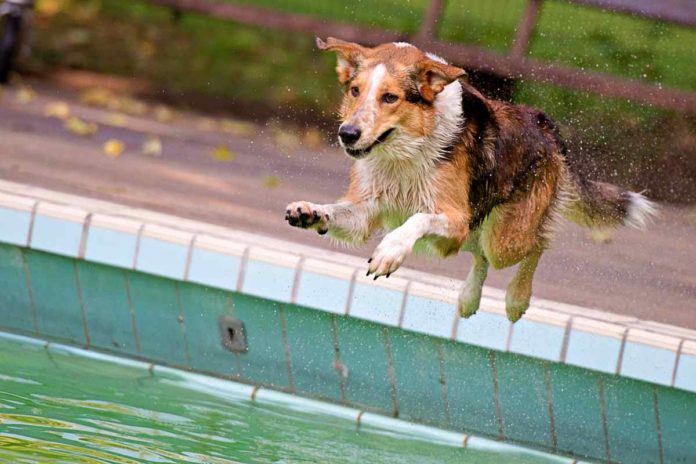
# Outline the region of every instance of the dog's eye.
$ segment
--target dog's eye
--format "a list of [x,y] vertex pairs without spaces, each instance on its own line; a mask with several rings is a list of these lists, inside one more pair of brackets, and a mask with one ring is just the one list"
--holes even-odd
[[358,87],[354,86],[350,88],[350,92],[353,97],[357,97],[358,96],[360,92]]
[[398,99],[399,98],[397,95],[390,93],[386,93],[382,95],[381,100],[384,103],[391,104],[395,103]]

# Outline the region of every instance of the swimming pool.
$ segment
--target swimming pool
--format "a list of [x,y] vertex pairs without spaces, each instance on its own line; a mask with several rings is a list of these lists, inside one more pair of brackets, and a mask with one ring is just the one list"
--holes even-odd
[[461,447],[501,442],[556,454],[564,462],[591,461],[639,463],[684,463],[696,460],[693,432],[696,426],[696,333],[688,330],[551,302],[536,301],[522,320],[512,326],[504,317],[504,301],[488,288],[477,316],[463,320],[456,312],[456,288],[462,283],[402,268],[400,275],[374,282],[364,276],[364,261],[356,258],[155,213],[0,181],[0,330],[101,353],[208,375],[208,380],[242,386],[258,398],[289,394],[297,402],[310,400],[365,426],[376,425],[393,432],[427,426],[429,440],[446,438]]
[[254,462],[411,463],[431,463],[454,462],[483,464],[505,462],[513,464],[551,463],[561,461],[538,453],[506,449],[504,445],[493,445],[488,449],[467,449],[401,432],[365,425],[357,427],[355,422],[329,414],[311,410],[311,406],[252,401],[239,390],[235,390],[205,378],[171,370],[150,369],[145,363],[114,363],[112,358],[67,349],[14,338],[0,338],[0,461],[18,463],[55,462],[109,462],[126,464],[137,462],[198,462],[213,463]]

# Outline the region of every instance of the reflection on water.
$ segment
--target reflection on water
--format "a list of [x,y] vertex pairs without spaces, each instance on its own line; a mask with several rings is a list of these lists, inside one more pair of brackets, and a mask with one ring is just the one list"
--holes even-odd
[[0,462],[25,463],[48,462],[81,463],[134,463],[143,462],[166,463],[185,462],[208,463],[288,463],[311,462],[430,463],[453,462],[476,463],[529,463],[544,462],[541,458],[467,450],[415,440],[398,434],[357,431],[354,423],[336,418],[252,403],[186,388],[185,382],[151,375],[146,371],[73,355],[49,352],[40,347],[0,339]]

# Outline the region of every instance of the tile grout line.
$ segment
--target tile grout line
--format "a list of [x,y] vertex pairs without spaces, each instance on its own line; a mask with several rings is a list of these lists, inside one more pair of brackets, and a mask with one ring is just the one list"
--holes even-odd
[[138,229],[137,234],[135,247],[134,251],[132,269],[135,270],[137,269],[138,260],[141,243],[143,232],[145,227],[145,223],[143,222]]
[[504,424],[502,412],[502,407],[500,401],[500,395],[495,353],[492,349],[488,354],[489,361],[489,365],[491,372],[493,388],[493,398],[495,406],[496,418],[498,429],[498,440],[504,440],[505,437],[504,432]]
[[77,260],[72,262],[73,267],[75,282],[80,308],[81,318],[85,340],[85,348],[89,349],[91,345],[90,335],[89,333],[84,302],[83,294],[79,275],[79,271],[77,265]]
[[335,353],[335,368],[339,376],[339,385],[342,402],[347,402],[347,397],[346,393],[347,389],[347,377],[345,374],[345,367],[342,362],[340,347],[340,343],[336,321],[336,314],[331,314],[331,330]]
[[685,343],[686,339],[682,338],[679,343],[676,354],[675,363],[672,374],[671,381],[671,386],[674,387],[675,385],[678,372],[679,365],[681,358],[684,343]]
[[559,359],[560,362],[565,364],[566,360],[569,342],[570,337],[574,320],[574,316],[570,316],[570,317],[566,325],[562,342],[560,354]]
[[398,393],[395,369],[393,362],[393,357],[391,343],[387,326],[382,328],[382,332],[383,330],[384,345],[387,364],[387,374],[390,382],[392,401],[392,417],[399,417],[399,410]]
[[608,462],[611,462],[611,455],[609,434],[608,425],[607,413],[606,408],[606,395],[604,381],[603,377],[601,375],[597,375],[597,383],[600,406],[600,413],[602,425],[604,440],[605,455]]
[[661,424],[661,420],[659,408],[659,401],[657,391],[657,386],[653,384],[652,386],[653,400],[654,412],[655,416],[656,432],[656,436],[658,448],[659,456],[659,463],[662,464],[664,463],[664,451],[663,446]]
[[24,270],[26,286],[30,303],[32,320],[32,323],[34,327],[34,331],[37,335],[41,333],[39,329],[38,322],[38,317],[36,305],[33,292],[31,275],[26,257],[26,250],[21,248],[20,249],[20,254]]
[[285,305],[281,304],[278,311],[279,319],[281,327],[281,334],[282,338],[284,355],[285,359],[288,378],[288,387],[291,392],[295,392],[295,385],[292,364],[291,354],[288,341],[287,334],[286,322],[285,317]]
[[88,212],[84,219],[82,226],[82,230],[81,234],[80,241],[78,248],[77,259],[85,259],[86,249],[88,238],[88,236],[91,225],[93,213],[92,212]]
[[123,269],[123,273],[124,279],[124,284],[126,292],[129,309],[131,320],[131,326],[135,343],[135,347],[137,355],[141,356],[141,348],[138,329],[137,328],[137,319],[131,293],[131,289],[128,276],[128,270]]
[[506,341],[505,350],[506,352],[510,352],[511,345],[513,334],[514,327],[514,323],[510,322],[509,324],[509,328]]
[[551,442],[553,453],[557,452],[558,444],[555,421],[555,411],[551,378],[551,374],[549,366],[549,363],[544,363],[544,381],[547,399],[549,419],[549,429],[551,437]]
[[184,271],[183,276],[183,281],[189,281],[190,270],[192,261],[192,257],[195,245],[196,242],[199,236],[199,233],[195,232],[192,237],[187,250],[187,255],[185,261]]
[[[225,291],[225,305],[227,310],[227,314],[232,317],[236,319],[236,311],[234,299],[231,291]],[[235,363],[236,367],[236,373],[233,377],[237,379],[241,378],[242,366],[240,357],[240,353],[234,352]]]
[[236,292],[241,293],[245,277],[247,264],[249,259],[250,250],[250,246],[246,246],[242,254],[240,265],[239,273],[237,278],[236,287]]
[[187,364],[190,369],[191,363],[190,352],[189,348],[188,339],[185,322],[185,318],[183,312],[183,307],[181,302],[180,287],[180,281],[174,281],[174,286],[175,292],[176,302],[178,313],[177,319],[183,339],[184,343],[184,352]]
[[32,239],[33,237],[33,233],[38,207],[40,202],[39,200],[35,200],[31,210],[29,226],[27,232],[26,247],[31,248]]
[[620,376],[620,373],[622,368],[623,358],[625,350],[629,328],[626,328],[623,333],[622,336],[620,348],[618,355],[617,363],[615,371],[615,374]]
[[450,413],[448,393],[448,388],[446,380],[445,364],[443,342],[440,340],[438,340],[437,347],[438,356],[439,372],[440,375],[439,382],[441,386],[441,393],[443,401],[444,406],[445,418],[447,424],[451,423]]
[[458,329],[462,318],[460,313],[458,307],[459,306],[455,307],[455,311],[454,320],[452,324],[452,330],[450,335],[450,339],[454,341],[458,340],[457,339]]
[[305,260],[305,256],[301,256],[297,264],[294,269],[295,273],[293,280],[293,285],[291,290],[290,299],[290,304],[296,304],[297,299],[297,295],[299,291],[299,287],[304,264]]
[[404,320],[406,307],[410,289],[413,280],[409,280],[404,288],[402,298],[399,315],[397,323],[397,327],[401,328]]
[[356,284],[357,274],[360,269],[356,268],[351,275],[351,279],[349,284],[348,293],[344,314],[346,316],[350,315],[350,311],[352,306],[352,301],[355,289]]

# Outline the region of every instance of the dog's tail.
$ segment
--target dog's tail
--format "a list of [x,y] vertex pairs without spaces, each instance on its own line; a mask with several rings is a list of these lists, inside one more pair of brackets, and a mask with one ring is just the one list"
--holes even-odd
[[643,194],[627,190],[612,184],[582,179],[572,172],[567,176],[566,185],[566,200],[563,215],[568,219],[582,226],[592,228],[615,228],[623,225],[641,229],[645,229],[657,215],[658,210],[656,204],[646,198]]

